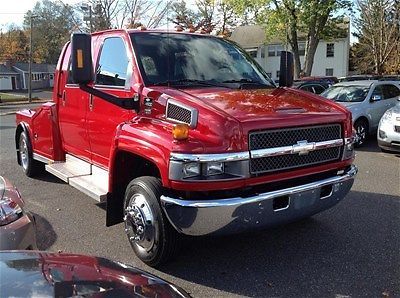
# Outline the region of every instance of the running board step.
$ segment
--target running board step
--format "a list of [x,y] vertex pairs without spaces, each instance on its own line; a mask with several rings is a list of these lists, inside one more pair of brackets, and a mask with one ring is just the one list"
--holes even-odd
[[108,172],[102,169],[92,165],[92,175],[87,175],[69,178],[69,184],[87,195],[100,202],[104,202],[106,200],[108,189]]
[[49,164],[45,166],[46,170],[92,198],[100,202],[104,202],[106,200],[108,189],[108,172],[87,162],[69,155],[67,155],[65,162]]
[[46,172],[47,171],[64,181],[68,183],[70,178],[80,176],[87,175],[91,175],[91,164],[87,162],[67,154],[65,162],[58,162],[45,165]]

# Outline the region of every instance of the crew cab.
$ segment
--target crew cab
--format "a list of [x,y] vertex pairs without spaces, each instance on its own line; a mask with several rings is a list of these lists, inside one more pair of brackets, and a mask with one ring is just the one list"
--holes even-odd
[[[106,203],[106,226],[124,221],[126,234],[135,253],[143,261],[152,266],[158,266],[176,253],[183,235],[199,236],[237,233],[289,222],[313,215],[337,204],[351,189],[357,170],[352,164],[354,157],[352,121],[350,112],[344,107],[313,94],[284,87],[277,88],[261,67],[236,44],[222,38],[198,33],[149,30],[111,30],[91,34],[76,33],[64,47],[57,65],[53,100],[34,110],[22,110],[17,115],[16,145],[18,161],[28,176],[33,176],[43,168],[98,201]],[[291,86],[293,81],[293,59],[291,53],[285,52],[281,57],[281,86]]]

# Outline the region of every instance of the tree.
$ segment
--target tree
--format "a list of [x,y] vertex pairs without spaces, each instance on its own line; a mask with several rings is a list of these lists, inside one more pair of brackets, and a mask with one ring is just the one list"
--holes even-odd
[[172,3],[171,8],[173,15],[172,19],[169,20],[176,25],[184,29],[194,28],[196,30],[200,28],[199,23],[200,25],[200,16],[195,12],[191,9],[186,6],[186,1],[183,0]]
[[49,63],[56,64],[58,59],[59,54],[63,46],[69,39],[72,32],[80,28],[80,24],[75,21],[79,19],[76,14],[72,6],[65,5],[57,1],[44,0],[37,1],[32,11],[25,14],[24,25],[27,36],[30,32],[30,19],[31,13],[34,17],[32,19],[33,30],[32,34],[33,38],[33,61],[40,63]]
[[360,17],[355,20],[355,26],[358,32],[355,34],[359,39],[359,47],[358,51],[364,54],[358,56],[357,64],[368,66],[362,68],[365,70],[372,66],[373,70],[376,74],[383,74],[385,71],[385,67],[395,50],[399,46],[400,38],[399,6],[398,1],[388,0],[358,0],[357,5],[360,12]]
[[11,59],[17,61],[24,62],[28,62],[28,54],[29,50],[28,39],[24,31],[17,27],[11,24],[8,28],[6,33],[0,33],[0,60],[4,60]]
[[[339,12],[350,8],[351,1],[345,0],[247,0],[230,0],[240,10],[256,4],[261,8],[255,11],[256,22],[265,27],[268,37],[279,37],[283,40],[287,40],[293,51],[295,65],[295,74],[298,78],[302,72],[306,75],[310,75],[313,67],[315,53],[320,40],[328,38],[333,38],[338,34],[350,34],[346,30],[339,25],[343,22],[343,17]],[[303,66],[301,65],[298,42],[300,37],[305,39],[306,45],[305,61]]]

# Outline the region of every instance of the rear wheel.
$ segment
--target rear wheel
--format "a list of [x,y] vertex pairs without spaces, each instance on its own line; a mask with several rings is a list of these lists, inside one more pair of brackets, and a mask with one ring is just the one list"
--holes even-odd
[[19,153],[20,163],[22,167],[25,174],[29,177],[33,177],[42,172],[44,168],[44,164],[33,159],[33,156],[32,145],[26,132],[25,131],[21,133],[19,140]]
[[356,134],[356,139],[355,146],[358,147],[362,146],[365,142],[367,140],[368,134],[368,124],[366,120],[360,119],[355,122],[354,127]]
[[140,177],[131,181],[127,187],[124,202],[124,214],[125,230],[129,241],[135,253],[139,259],[150,266],[155,267],[165,262],[175,255],[178,250],[180,241],[180,236],[170,224],[168,220],[163,213],[159,201],[162,190],[162,186],[160,180],[154,177]]

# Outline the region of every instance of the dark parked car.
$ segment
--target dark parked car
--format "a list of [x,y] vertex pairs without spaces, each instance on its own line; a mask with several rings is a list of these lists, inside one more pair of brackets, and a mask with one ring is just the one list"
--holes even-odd
[[54,253],[35,251],[5,251],[0,253],[0,297],[98,297],[190,297],[185,291],[155,276],[131,266],[118,263],[103,258],[81,255],[61,253]]
[[330,84],[324,82],[314,81],[301,81],[299,82],[295,82],[293,86],[291,87],[298,89],[306,91],[317,94],[321,94],[324,91],[330,87]]

